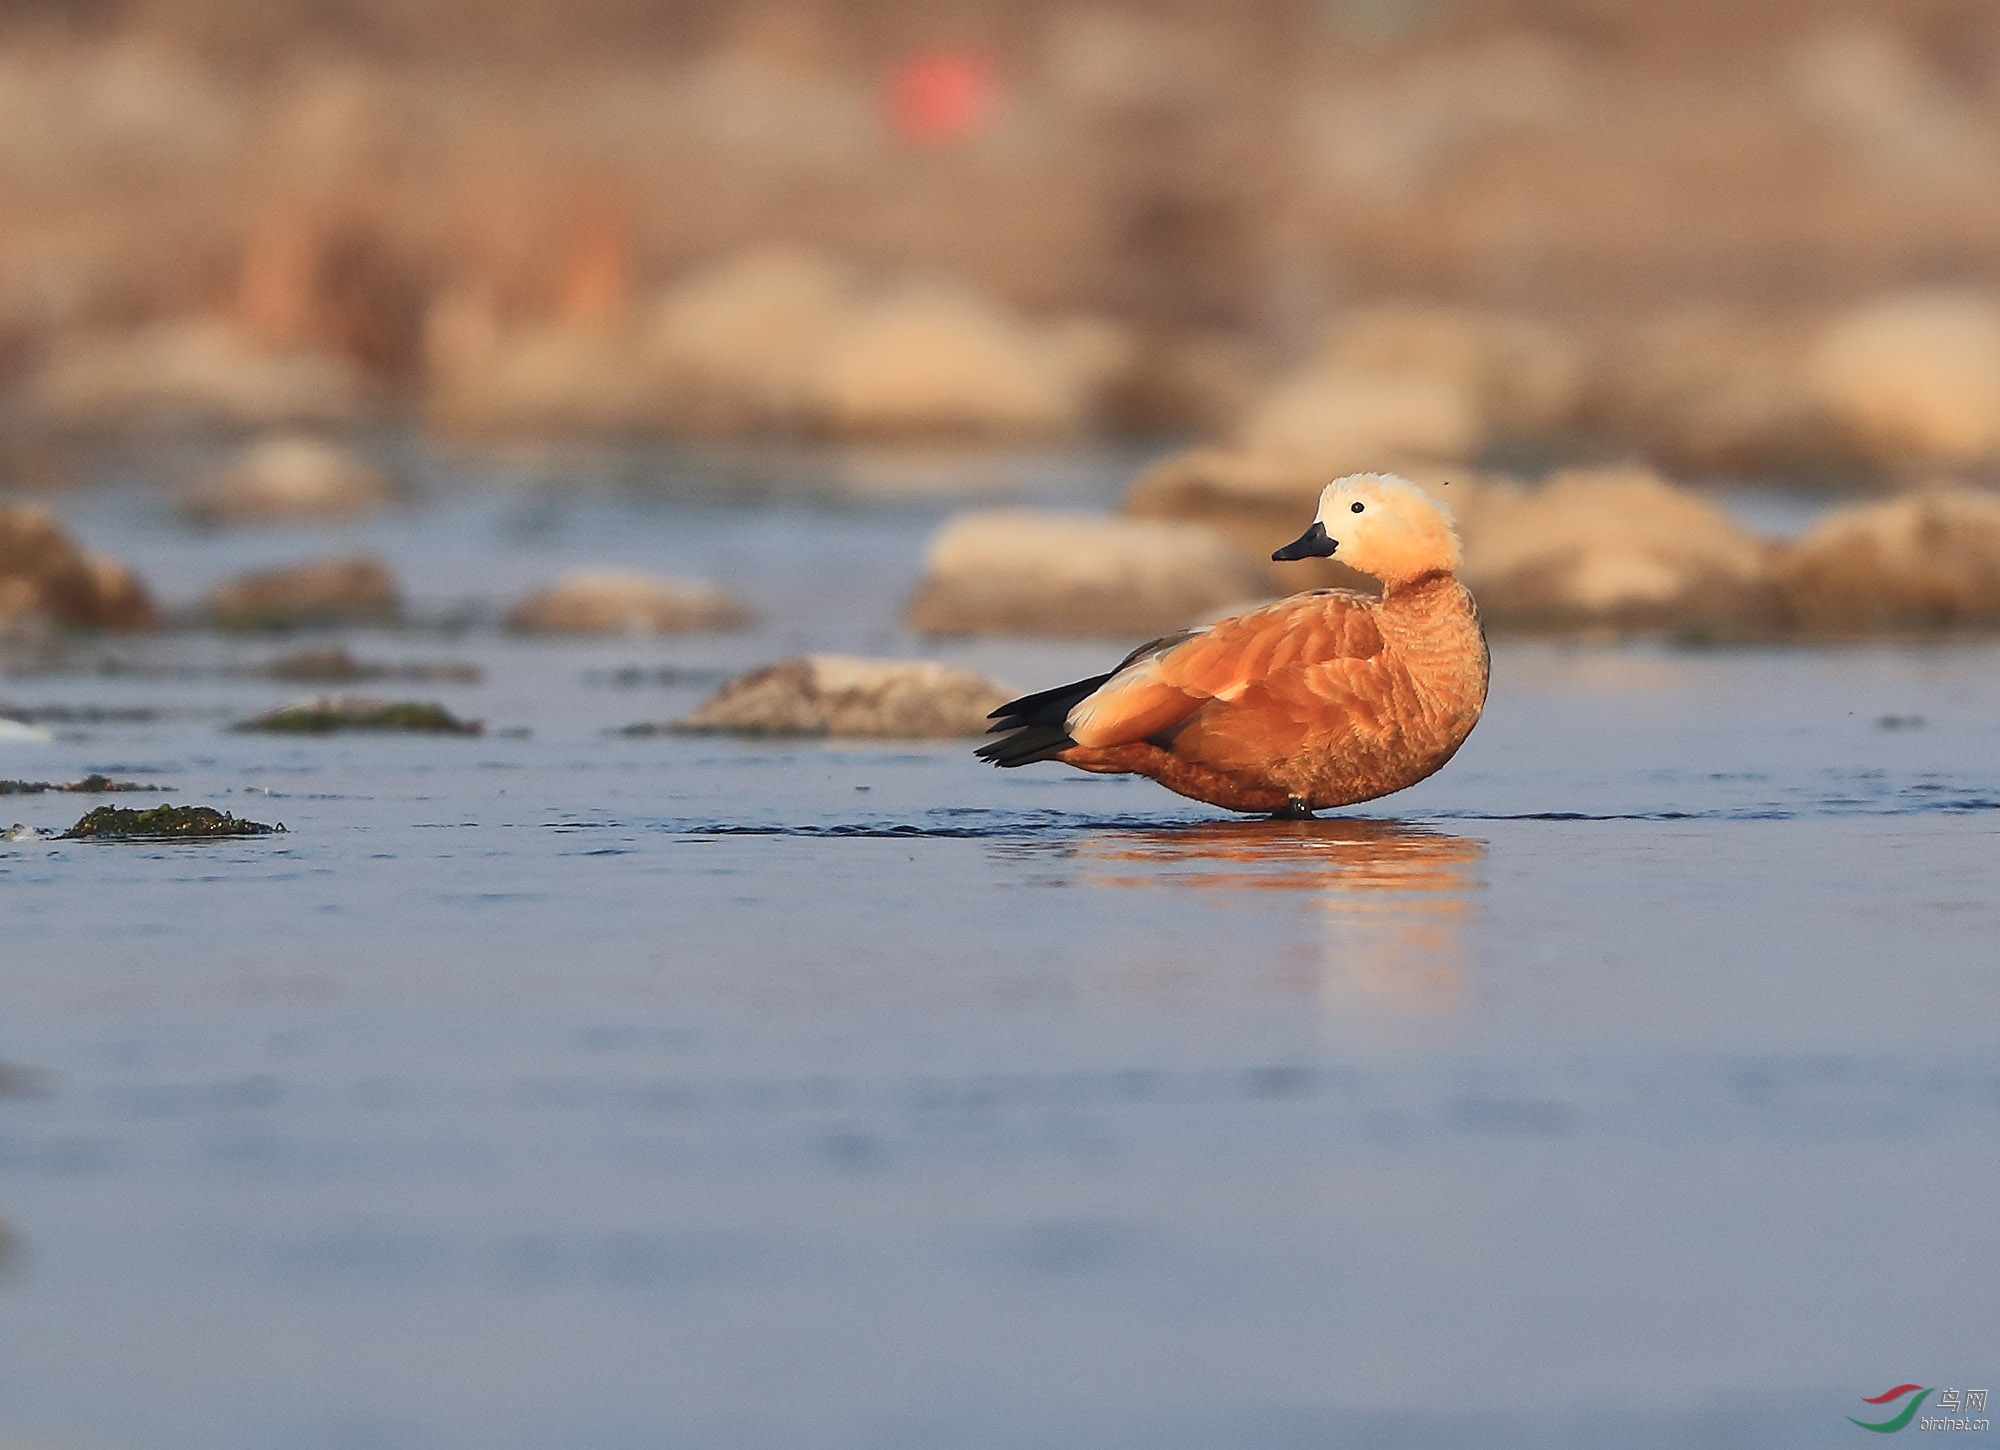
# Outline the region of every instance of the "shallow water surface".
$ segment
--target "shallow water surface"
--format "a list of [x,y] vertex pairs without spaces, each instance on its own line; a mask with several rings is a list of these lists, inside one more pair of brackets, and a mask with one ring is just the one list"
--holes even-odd
[[[485,737],[284,739],[222,728],[297,691],[241,673],[290,645],[171,636],[0,680],[0,698],[46,721],[50,743],[0,742],[0,776],[58,780],[102,770],[288,828],[275,837],[180,845],[0,842],[0,1063],[0,1441],[215,1450],[270,1446],[1823,1446],[1867,1439],[1844,1418],[1892,1383],[1985,1385],[2000,1336],[1991,1228],[2000,1161],[2000,650],[1679,651],[1499,644],[1489,715],[1445,772],[1403,795],[1311,823],[1227,820],[1139,781],[980,767],[965,746],[620,737],[617,728],[686,711],[722,673],[798,647],[913,651],[892,615],[936,512],[923,505],[653,503],[615,492],[557,502],[523,545],[512,494],[462,496],[362,529],[437,603],[509,592],[614,538],[621,558],[730,578],[765,610],[751,637],[567,645],[505,641],[485,627],[342,637],[363,658],[476,662],[483,681],[402,687],[490,723]],[[80,506],[87,534],[187,593],[251,556],[340,534],[162,535],[144,494],[110,492]],[[981,644],[941,652],[1033,688],[1088,671],[1117,646]],[[23,826],[58,831],[98,800],[50,793],[0,801]]]

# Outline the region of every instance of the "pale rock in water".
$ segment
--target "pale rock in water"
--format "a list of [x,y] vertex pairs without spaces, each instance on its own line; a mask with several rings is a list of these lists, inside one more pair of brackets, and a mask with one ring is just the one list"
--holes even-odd
[[1462,531],[1466,559],[1459,575],[1473,592],[1485,620],[1496,627],[1561,630],[1666,631],[1726,635],[1766,634],[1783,627],[1787,616],[1773,570],[1773,546],[1742,528],[1714,505],[1642,468],[1562,470],[1537,489],[1487,488]]
[[1230,606],[1268,597],[1272,591],[1265,569],[1213,530],[1194,524],[1019,511],[994,511],[964,515],[949,521],[929,545],[924,575],[904,612],[909,627],[925,634],[1001,634],[1118,637],[1158,634],[1193,624]]
[[750,609],[728,591],[706,581],[670,580],[621,569],[591,569],[574,571],[517,603],[507,616],[507,627],[521,633],[586,635],[661,634],[741,629],[753,621]]
[[401,613],[397,585],[387,563],[374,556],[360,555],[313,561],[244,575],[215,589],[206,600],[207,611],[216,623],[228,628],[290,628],[322,625],[393,622]]
[[976,735],[987,729],[989,713],[1017,692],[982,674],[933,662],[815,655],[782,660],[732,679],[674,728],[679,731],[790,735],[820,735],[901,738],[943,738]]
[[220,476],[189,493],[182,508],[190,518],[211,523],[263,523],[357,518],[378,511],[392,502],[392,489],[384,474],[350,451],[310,436],[279,436],[246,447]]
[[1833,510],[1785,552],[1779,567],[1785,592],[1798,625],[1813,632],[1850,633],[1889,629],[1929,629],[2000,624],[2000,493],[1960,487],[1926,491],[1879,502]]

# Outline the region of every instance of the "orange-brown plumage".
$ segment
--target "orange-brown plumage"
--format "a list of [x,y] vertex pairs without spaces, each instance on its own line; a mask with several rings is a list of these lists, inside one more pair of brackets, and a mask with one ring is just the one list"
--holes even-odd
[[1110,675],[1001,707],[997,730],[1015,732],[980,753],[1001,765],[1053,758],[1093,772],[1144,774],[1178,793],[1237,811],[1294,813],[1368,800],[1412,785],[1447,762],[1477,722],[1487,690],[1488,656],[1472,598],[1453,575],[1459,552],[1447,518],[1421,491],[1399,479],[1363,474],[1328,486],[1312,531],[1283,554],[1340,552],[1344,561],[1385,581],[1382,599],[1340,590],[1311,591],[1142,648]]

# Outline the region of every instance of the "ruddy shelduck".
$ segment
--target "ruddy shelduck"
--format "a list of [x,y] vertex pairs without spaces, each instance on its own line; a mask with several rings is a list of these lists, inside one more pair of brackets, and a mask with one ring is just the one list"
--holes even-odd
[[1327,485],[1308,531],[1271,555],[1277,561],[1333,556],[1383,583],[1380,599],[1340,588],[1315,590],[1141,646],[1109,673],[1014,700],[992,713],[1001,738],[978,751],[980,757],[1005,768],[1054,759],[1093,773],[1141,773],[1182,795],[1235,811],[1305,816],[1315,810],[1370,800],[1408,787],[1441,768],[1463,743],[1481,715],[1489,680],[1489,654],[1473,597],[1454,574],[1462,559],[1457,537],[1447,513],[1417,486],[1391,474],[1357,474]]

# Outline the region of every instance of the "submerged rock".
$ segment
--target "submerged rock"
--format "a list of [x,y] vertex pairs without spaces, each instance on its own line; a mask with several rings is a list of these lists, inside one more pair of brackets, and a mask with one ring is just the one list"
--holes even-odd
[[1179,629],[1227,607],[1267,596],[1271,591],[1264,570],[1217,533],[1199,525],[1075,515],[998,511],[965,515],[949,522],[930,543],[924,575],[904,611],[907,624],[921,633],[1128,636]]
[[621,569],[591,569],[572,572],[517,603],[505,618],[508,629],[523,633],[590,635],[659,634],[740,629],[752,623],[753,613],[733,594],[705,581],[669,580]]
[[154,627],[158,618],[142,586],[120,563],[76,546],[49,511],[38,505],[0,503],[0,630],[45,627],[140,629]]
[[1903,295],[1864,305],[1836,321],[1820,340],[1807,366],[1816,400],[1828,418],[1867,460],[1887,466],[1962,465],[2000,459],[2000,305],[1983,296],[1940,292]]
[[1962,488],[1928,491],[1881,502],[1833,510],[1783,554],[1779,567],[1785,593],[1798,624],[1808,631],[1836,633],[2000,625],[2000,493]]
[[983,674],[933,662],[818,655],[784,659],[732,679],[672,729],[685,732],[923,738],[980,735],[987,727],[989,713],[1017,693]]
[[206,608],[217,624],[229,629],[282,629],[324,625],[393,622],[400,613],[397,585],[387,563],[375,556],[361,555],[314,561],[248,574],[221,586],[209,595]]
[[1465,562],[1460,574],[1477,598],[1483,619],[1498,629],[1660,631],[1723,636],[1762,635],[1782,629],[1787,616],[1773,567],[1773,549],[1707,501],[1641,468],[1560,471],[1538,489],[1488,489],[1472,522],[1464,531]]
[[222,475],[187,495],[182,511],[197,522],[242,524],[349,519],[375,512],[392,502],[393,491],[385,475],[357,455],[323,440],[300,435],[267,439],[243,450]]
[[235,730],[277,733],[326,734],[341,732],[409,732],[471,735],[483,732],[482,722],[460,720],[439,704],[347,696],[325,696],[288,704],[230,727]]
[[87,814],[59,839],[138,840],[176,840],[263,835],[283,831],[283,825],[273,826],[238,818],[211,808],[168,805],[141,810],[102,805]]
[[92,774],[73,781],[58,783],[17,780],[0,780],[0,795],[38,794],[51,792],[74,793],[102,793],[125,792],[158,793],[165,791],[166,787],[127,781],[116,781],[100,774]]

